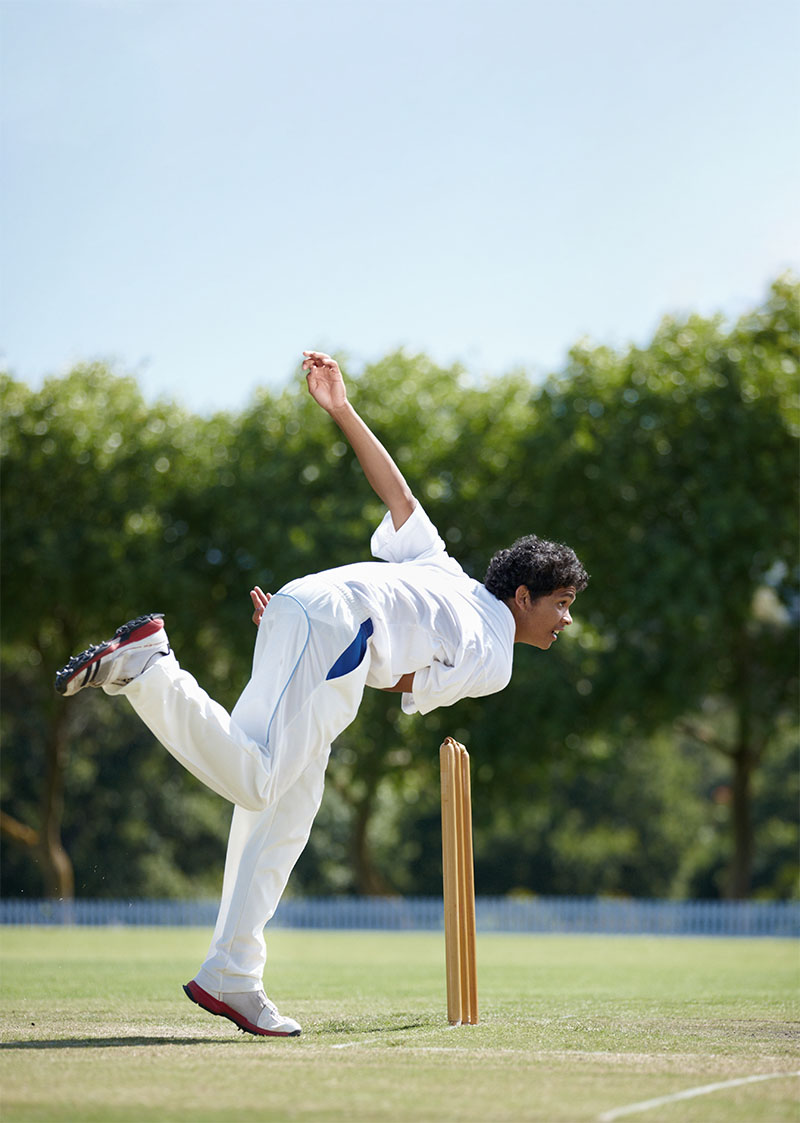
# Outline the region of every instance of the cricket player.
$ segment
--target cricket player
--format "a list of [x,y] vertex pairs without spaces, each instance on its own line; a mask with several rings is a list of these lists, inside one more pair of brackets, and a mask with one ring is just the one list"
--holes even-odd
[[262,988],[266,954],[264,927],[276,909],[294,865],[305,846],[322,798],[325,772],[332,742],[355,718],[366,686],[402,693],[402,710],[411,715],[503,690],[511,676],[514,644],[522,643],[547,651],[571,622],[570,608],[589,578],[571,548],[528,535],[492,558],[483,584],[469,577],[453,558],[393,460],[350,403],[338,364],[324,352],[306,351],[303,364],[310,393],[344,433],[387,513],[370,541],[374,561],[358,562],[293,580],[272,596],[257,587],[250,592],[257,633],[250,680],[231,713],[215,702],[179,664],[170,647],[161,614],[147,614],[125,624],[109,640],[72,657],[56,678],[57,692],[71,696],[89,685],[126,698],[164,747],[196,777],[234,805],[219,912],[209,952],[197,975],[183,988],[190,999],[210,1013],[227,1017],[244,1031],[263,1036],[295,1036],[302,1030],[296,1021],[279,1013]]

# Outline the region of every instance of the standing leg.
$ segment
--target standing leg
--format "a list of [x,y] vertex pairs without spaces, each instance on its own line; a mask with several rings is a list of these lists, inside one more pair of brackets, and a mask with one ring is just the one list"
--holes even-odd
[[[348,606],[325,598],[325,612],[316,603],[307,607],[294,597],[277,595],[270,601],[270,611],[297,620],[298,614],[309,624],[302,643],[291,651],[289,676],[277,692],[273,683],[267,690],[264,680],[273,668],[274,635],[267,650],[259,634],[251,680],[231,716],[245,733],[262,738],[265,727],[270,760],[269,803],[260,812],[235,807],[229,840],[220,910],[208,955],[196,978],[186,986],[188,995],[210,1012],[223,1012],[243,1028],[264,1033],[263,1026],[297,1025],[261,1003],[269,1003],[261,988],[266,956],[264,927],[274,913],[296,861],[305,846],[321,801],[331,741],[355,719],[369,667],[366,645],[355,666],[348,659],[343,673],[340,656],[351,644],[361,625]],[[240,1020],[246,1010],[249,1025]]]
[[291,872],[306,843],[321,802],[331,740],[349,724],[357,713],[368,669],[368,659],[350,673],[332,681],[324,681],[311,690],[300,668],[290,682],[274,715],[270,731],[270,750],[273,760],[277,797],[260,813],[235,807],[230,835],[219,915],[209,954],[197,979],[203,988],[237,993],[260,988],[266,955],[262,930],[276,909]]
[[235,807],[229,838],[220,908],[208,955],[196,978],[201,987],[210,992],[235,992],[256,990],[260,987],[266,960],[264,927],[274,913],[292,870],[305,846],[322,799],[327,759],[326,755],[311,762],[290,790],[264,811],[256,813]]

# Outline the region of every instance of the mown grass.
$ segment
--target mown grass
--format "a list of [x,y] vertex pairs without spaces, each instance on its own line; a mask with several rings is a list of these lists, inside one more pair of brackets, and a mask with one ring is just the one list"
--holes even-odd
[[179,985],[192,977],[205,952],[209,932],[192,929],[65,929],[0,929],[3,1033],[0,1053],[3,1123],[221,1123],[222,1119],[351,1123],[458,1120],[506,1123],[587,1123],[618,1107],[703,1085],[758,1074],[783,1074],[767,1082],[730,1088],[625,1117],[652,1123],[797,1123],[798,1057],[798,951],[790,941],[712,940],[491,935],[479,937],[480,1026],[451,1029],[446,1024],[442,937],[433,933],[275,932],[269,938],[268,992],[305,1027],[300,1039],[265,1040],[239,1034],[229,1022],[207,1015],[185,999]]

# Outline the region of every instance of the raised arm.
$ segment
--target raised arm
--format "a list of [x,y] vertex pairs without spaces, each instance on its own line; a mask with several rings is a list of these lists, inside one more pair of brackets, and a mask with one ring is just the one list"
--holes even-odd
[[390,455],[349,402],[342,376],[336,361],[326,354],[313,351],[305,351],[303,364],[310,393],[316,402],[329,413],[351,445],[370,485],[389,510],[396,531],[406,522],[417,504],[405,479]]

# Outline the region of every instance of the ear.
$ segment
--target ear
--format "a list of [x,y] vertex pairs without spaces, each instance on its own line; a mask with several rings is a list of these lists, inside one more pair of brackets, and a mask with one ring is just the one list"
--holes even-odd
[[531,596],[528,587],[525,585],[519,585],[516,590],[514,597],[515,603],[521,608],[525,608],[531,603],[533,598]]

